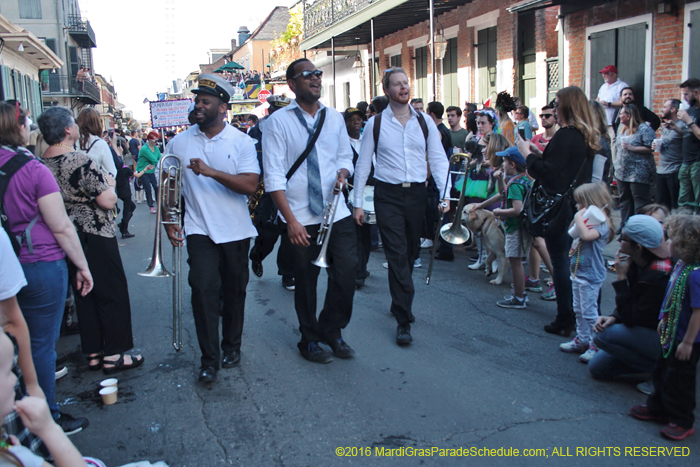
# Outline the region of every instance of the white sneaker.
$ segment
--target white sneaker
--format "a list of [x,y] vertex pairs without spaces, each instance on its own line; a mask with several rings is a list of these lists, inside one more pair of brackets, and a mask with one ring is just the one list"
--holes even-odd
[[421,268],[422,264],[421,262],[421,258],[419,256],[414,262],[414,268]]
[[68,370],[67,367],[63,366],[62,368],[58,369],[56,369],[55,374],[55,380],[58,380],[64,377],[68,374]]
[[476,270],[483,269],[485,266],[485,259],[482,260],[481,256],[474,264],[468,266],[468,269],[472,270]]
[[383,262],[382,265],[385,269],[388,269],[389,265],[388,267],[388,262]]
[[429,239],[425,238],[420,245],[420,248],[423,249],[429,249],[433,247],[433,241]]
[[596,345],[591,344],[586,352],[579,356],[579,360],[583,363],[588,364],[590,360],[594,357],[598,350],[595,346]]
[[577,335],[574,339],[568,342],[560,344],[559,348],[561,351],[569,353],[576,353],[583,354],[588,350],[589,346],[589,342],[585,342],[581,341]]

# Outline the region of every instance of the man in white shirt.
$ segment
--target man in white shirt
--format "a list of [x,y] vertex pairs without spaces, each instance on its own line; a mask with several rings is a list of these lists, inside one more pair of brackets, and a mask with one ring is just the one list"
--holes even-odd
[[[260,171],[253,139],[223,121],[233,89],[228,82],[213,74],[204,74],[199,77],[198,89],[191,91],[196,94],[194,111],[196,124],[172,139],[164,152],[180,157],[183,184],[182,191],[185,201],[184,232],[186,236],[190,270],[188,280],[192,290],[192,306],[199,345],[202,353],[199,381],[205,383],[215,381],[219,367],[218,325],[220,313],[222,318],[222,367],[229,368],[239,364],[246,292],[249,275],[248,252],[251,238],[257,234],[250,218],[246,197],[256,191]],[[173,246],[181,246],[184,239],[182,229],[178,226],[167,223],[165,227]],[[220,296],[223,295],[223,309],[220,310]],[[166,183],[167,173],[160,178]]]
[[607,123],[609,127],[612,125],[614,116],[616,109],[621,107],[622,103],[620,99],[620,95],[623,88],[628,87],[627,83],[617,78],[617,68],[613,65],[609,65],[598,71],[603,77],[604,81],[599,90],[597,97],[598,102],[605,107],[607,119]]
[[[389,100],[389,106],[367,122],[358,161],[356,165],[354,215],[355,221],[360,224],[365,215],[361,206],[361,195],[370,171],[372,156],[376,150],[375,183],[375,206],[377,220],[389,267],[389,282],[392,299],[391,311],[398,323],[396,341],[400,345],[411,344],[410,324],[415,321],[412,311],[412,303],[415,291],[412,279],[413,264],[419,253],[419,238],[422,230],[427,196],[426,181],[428,177],[428,165],[441,196],[449,192],[448,168],[449,164],[442,146],[439,132],[433,120],[409,107],[410,87],[405,71],[400,68],[392,68],[386,71],[382,80],[383,89]],[[374,127],[379,119],[380,123],[375,149]]]
[[[295,289],[295,306],[300,326],[301,338],[298,347],[303,357],[312,362],[325,363],[332,361],[332,356],[320,346],[320,342],[326,343],[338,358],[348,358],[354,356],[354,350],[343,340],[341,332],[350,321],[355,287],[355,276],[357,260],[355,228],[348,208],[341,198],[337,206],[327,247],[328,285],[323,309],[317,318],[316,290],[320,268],[312,263],[319,255],[321,248],[317,243],[318,230],[323,221],[325,207],[334,197],[334,189],[344,185],[353,172],[352,151],[344,119],[340,113],[321,104],[322,74],[308,59],[299,59],[291,63],[286,71],[287,82],[296,97],[291,104],[275,112],[267,121],[263,135],[263,161],[265,190],[271,194],[286,227],[283,231],[283,240],[290,243],[289,253],[294,267]],[[310,144],[317,132],[318,136],[314,145]],[[307,158],[299,160],[305,153]]]

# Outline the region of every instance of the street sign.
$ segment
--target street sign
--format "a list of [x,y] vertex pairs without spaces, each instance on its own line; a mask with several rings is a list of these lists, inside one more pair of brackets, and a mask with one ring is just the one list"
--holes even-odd
[[259,92],[257,96],[258,100],[262,103],[266,103],[267,102],[267,98],[271,96],[271,95],[270,91],[264,89],[260,91]]

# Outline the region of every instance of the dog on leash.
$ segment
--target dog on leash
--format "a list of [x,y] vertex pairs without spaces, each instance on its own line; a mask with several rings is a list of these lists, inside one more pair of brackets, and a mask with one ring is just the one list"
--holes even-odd
[[475,235],[481,236],[483,244],[488,249],[490,253],[486,261],[486,276],[489,277],[492,273],[492,265],[494,260],[497,261],[498,269],[498,273],[496,278],[490,281],[491,284],[500,285],[503,281],[508,262],[505,253],[505,234],[492,212],[484,209],[475,209],[476,204],[469,204],[463,208],[462,223]]

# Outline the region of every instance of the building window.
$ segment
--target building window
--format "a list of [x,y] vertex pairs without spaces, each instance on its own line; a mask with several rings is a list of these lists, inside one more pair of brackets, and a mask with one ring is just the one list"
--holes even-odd
[[343,92],[344,104],[344,108],[348,108],[351,106],[350,101],[350,82],[346,82],[344,83],[343,84]]
[[481,102],[488,100],[491,96],[496,94],[497,72],[497,29],[495,26],[484,29],[478,31],[477,57],[478,79],[478,97]]
[[395,55],[390,57],[390,64],[392,68],[397,67],[395,68],[400,68],[402,63],[401,59],[401,55]]
[[460,106],[459,97],[459,93],[457,77],[458,63],[458,51],[457,38],[453,38],[448,40],[446,51],[442,64],[443,78],[443,104],[447,107],[451,105]]
[[21,19],[42,19],[41,4],[41,0],[18,0],[19,6],[19,13]]
[[414,97],[418,97],[425,100],[428,99],[427,74],[428,68],[428,47],[426,46],[415,49],[415,57],[416,77],[415,82]]

